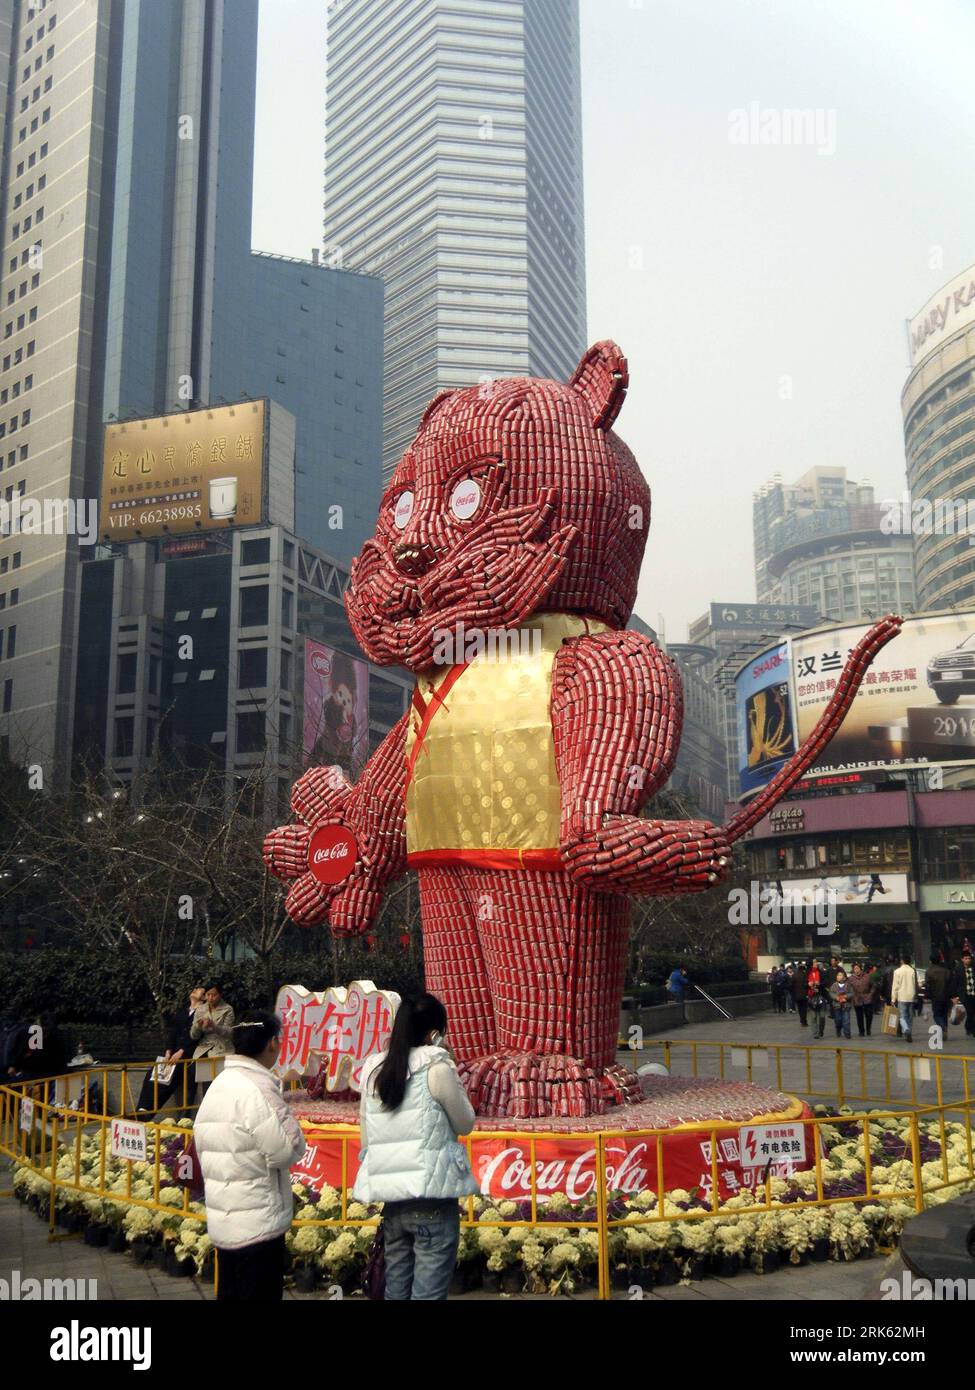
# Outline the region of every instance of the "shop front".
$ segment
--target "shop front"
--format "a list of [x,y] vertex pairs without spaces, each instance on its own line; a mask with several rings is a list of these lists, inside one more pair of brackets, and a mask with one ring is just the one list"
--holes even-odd
[[943,951],[948,959],[958,960],[964,947],[975,945],[975,880],[923,884],[920,891],[921,908],[932,949]]

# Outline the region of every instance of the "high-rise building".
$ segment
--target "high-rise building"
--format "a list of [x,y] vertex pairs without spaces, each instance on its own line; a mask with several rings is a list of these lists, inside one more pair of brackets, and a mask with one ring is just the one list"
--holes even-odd
[[975,266],[971,266],[938,292],[910,322],[912,369],[902,392],[902,401],[908,481],[911,497],[918,608],[933,609],[970,605],[975,597],[975,576],[972,519],[975,495]]
[[843,467],[814,467],[791,485],[776,478],[753,496],[753,516],[756,586],[759,603],[814,608],[826,620],[841,621],[915,610],[912,538],[883,530],[885,509],[875,501],[872,485],[848,481]]
[[0,75],[7,123],[0,169],[0,435],[0,499],[46,504],[53,521],[39,533],[12,523],[0,537],[0,738],[16,760],[41,763],[50,779],[65,770],[71,739],[78,648],[79,562],[95,537],[85,529],[99,493],[104,422],[268,396],[295,415],[295,531],[315,548],[347,561],[373,527],[380,487],[382,335],[382,283],[367,276],[250,252],[258,0],[0,0]]
[[384,474],[392,471],[430,399],[440,390],[512,374],[567,379],[586,347],[578,0],[351,0],[333,0],[328,12],[328,53],[325,236],[329,257],[382,277],[385,284]]

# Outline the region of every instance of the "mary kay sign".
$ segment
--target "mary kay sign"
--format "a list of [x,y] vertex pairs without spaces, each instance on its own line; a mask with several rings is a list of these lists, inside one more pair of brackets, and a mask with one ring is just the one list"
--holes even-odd
[[975,266],[971,266],[937,292],[909,323],[912,368],[950,336],[975,320]]

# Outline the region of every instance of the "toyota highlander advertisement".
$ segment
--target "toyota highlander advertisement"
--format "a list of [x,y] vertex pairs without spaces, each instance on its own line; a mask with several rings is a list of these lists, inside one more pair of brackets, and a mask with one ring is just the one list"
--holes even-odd
[[[975,760],[975,612],[965,611],[906,619],[901,634],[877,655],[843,723],[824,752],[817,771],[874,766],[905,767],[914,765]],[[868,629],[868,624],[826,628],[791,639],[791,663],[798,742],[808,737],[827,704],[848,653]]]

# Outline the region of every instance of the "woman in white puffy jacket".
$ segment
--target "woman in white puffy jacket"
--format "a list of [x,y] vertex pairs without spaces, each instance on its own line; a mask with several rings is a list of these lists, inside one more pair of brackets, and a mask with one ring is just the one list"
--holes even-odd
[[383,1204],[387,1300],[441,1300],[447,1297],[459,1243],[460,1199],[478,1192],[464,1145],[457,1138],[473,1130],[475,1115],[445,1039],[447,1016],[442,1002],[433,995],[423,994],[400,1003],[386,1051],[366,1061],[361,1078],[360,1130],[362,1150],[352,1195],[361,1202]]
[[218,1300],[273,1301],[282,1298],[284,1271],[285,1235],[294,1216],[290,1169],[304,1154],[306,1146],[300,1127],[282,1098],[280,1081],[270,1072],[278,1056],[280,1023],[274,1015],[253,1012],[233,1028],[233,1053],[225,1057],[223,1070],[211,1084],[199,1108],[194,1126],[194,1139],[204,1176],[208,1234],[217,1250]]

